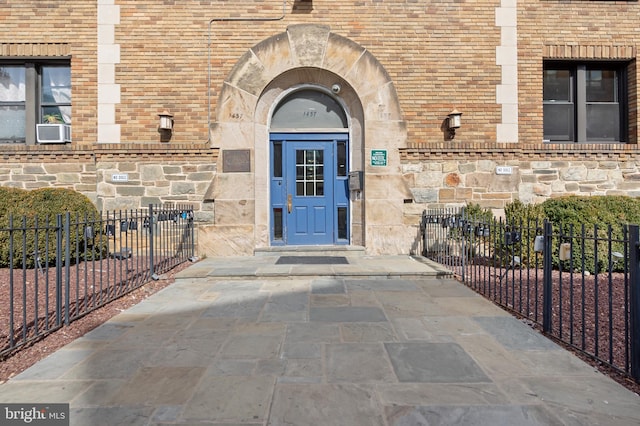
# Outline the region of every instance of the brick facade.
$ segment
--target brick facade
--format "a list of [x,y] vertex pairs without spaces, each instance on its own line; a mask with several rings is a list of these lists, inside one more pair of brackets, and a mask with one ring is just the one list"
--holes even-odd
[[[536,1],[496,0],[449,2],[367,1],[363,2],[250,0],[188,2],[184,1],[113,0],[53,2],[8,0],[0,11],[0,61],[30,58],[70,58],[72,73],[73,114],[73,143],[65,145],[1,146],[0,185],[22,187],[67,186],[87,194],[102,209],[136,208],[150,202],[193,202],[204,240],[202,254],[250,254],[254,248],[269,245],[266,228],[269,221],[265,191],[268,125],[271,108],[288,88],[307,83],[328,88],[336,81],[343,85],[342,99],[352,117],[353,169],[365,172],[365,190],[361,199],[353,203],[351,243],[365,246],[369,252],[406,252],[413,232],[400,230],[416,223],[423,208],[458,205],[471,201],[499,210],[516,198],[530,203],[565,194],[640,194],[638,135],[637,59],[640,36],[637,30],[639,3],[615,1]],[[542,68],[544,59],[625,61],[627,69],[629,144],[544,144],[542,132]],[[249,149],[252,169],[247,175],[223,174],[220,159],[226,149]],[[391,156],[387,169],[369,167],[370,149],[386,148]],[[446,128],[447,114],[455,108],[463,112],[462,126],[451,141]],[[158,114],[166,109],[174,115],[174,129],[169,139],[158,131]],[[128,183],[112,183],[112,174],[128,174]],[[497,166],[512,166],[511,175],[496,175]],[[242,191],[228,189],[242,183]]]

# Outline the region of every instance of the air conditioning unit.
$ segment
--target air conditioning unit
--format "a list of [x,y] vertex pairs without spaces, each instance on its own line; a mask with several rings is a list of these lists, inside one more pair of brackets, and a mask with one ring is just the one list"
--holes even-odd
[[62,143],[71,142],[71,126],[67,124],[37,124],[37,130],[36,128],[37,138],[37,142],[41,144],[58,143]]

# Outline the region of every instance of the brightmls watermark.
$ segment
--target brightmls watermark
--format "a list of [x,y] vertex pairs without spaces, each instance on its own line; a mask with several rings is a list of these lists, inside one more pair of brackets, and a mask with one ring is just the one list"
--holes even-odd
[[44,426],[69,426],[69,403],[44,404],[19,404],[15,403],[9,404],[4,404],[0,403],[0,425],[5,426],[23,425]]

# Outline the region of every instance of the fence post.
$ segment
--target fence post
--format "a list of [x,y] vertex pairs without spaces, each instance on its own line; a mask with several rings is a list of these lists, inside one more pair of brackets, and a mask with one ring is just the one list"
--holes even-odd
[[195,236],[194,223],[195,219],[194,217],[193,206],[191,206],[188,214],[188,218],[187,218],[190,234],[190,245],[191,255],[190,259],[191,261],[195,261],[196,260],[195,255]]
[[630,336],[631,348],[631,374],[635,381],[640,381],[640,251],[640,233],[638,225],[629,225],[629,258],[630,264],[629,268],[630,280],[630,306],[631,328]]
[[55,277],[56,285],[56,324],[57,326],[61,325],[62,321],[62,252],[63,232],[62,215],[58,214],[56,217],[56,279]]
[[552,224],[545,219],[544,226],[543,270],[543,331],[546,333],[550,333],[552,326],[552,252],[553,230]]
[[70,212],[66,212],[64,229],[65,239],[65,325],[69,326],[70,304],[70,251],[71,253],[70,244],[71,237],[70,232]]
[[157,280],[160,278],[155,274],[154,263],[154,232],[155,224],[153,206],[152,204],[149,204],[148,213],[149,211],[149,230],[148,234],[149,240],[149,252],[150,266],[149,271],[150,269],[150,275],[153,280]]
[[463,283],[466,283],[465,276],[466,278],[466,255],[467,251],[466,236],[466,212],[464,207],[463,207],[457,211],[460,218],[458,222],[459,227],[458,228],[461,241],[461,278]]

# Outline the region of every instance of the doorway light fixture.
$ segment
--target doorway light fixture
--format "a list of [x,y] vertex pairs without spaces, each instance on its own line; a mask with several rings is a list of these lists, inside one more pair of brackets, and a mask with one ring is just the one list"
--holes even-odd
[[461,112],[454,108],[454,110],[449,113],[448,116],[447,126],[449,131],[449,138],[454,140],[455,136],[456,130],[461,127],[461,120],[462,112]]
[[166,110],[159,114],[158,113],[159,121],[159,129],[162,130],[166,130],[171,131],[173,128],[173,115]]

